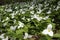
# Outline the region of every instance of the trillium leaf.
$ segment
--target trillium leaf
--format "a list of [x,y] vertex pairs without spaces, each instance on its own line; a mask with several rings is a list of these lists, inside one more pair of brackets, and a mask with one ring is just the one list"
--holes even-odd
[[53,37],[60,38],[60,34],[58,33],[56,33],[56,35],[55,33]]

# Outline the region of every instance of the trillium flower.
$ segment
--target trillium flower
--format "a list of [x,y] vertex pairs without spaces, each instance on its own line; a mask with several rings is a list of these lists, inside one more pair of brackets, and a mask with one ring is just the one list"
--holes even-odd
[[22,10],[24,9],[20,9],[20,12],[24,11]]
[[9,16],[8,18],[7,16],[6,21],[9,20]]
[[4,22],[9,20],[9,17],[5,17],[7,18],[1,22]]
[[5,11],[10,12],[12,12],[12,9],[10,7],[9,9],[5,9]]
[[27,20],[28,21],[30,21],[29,17]]
[[18,9],[17,5],[15,8],[16,9]]
[[11,30],[15,30],[17,26],[11,26],[10,28]]
[[11,18],[14,18],[15,14],[14,12],[11,14]]
[[22,14],[25,14],[25,11],[22,11]]
[[33,17],[31,19],[35,18],[36,19],[39,21],[42,20],[42,17],[38,17],[40,16],[35,14],[34,15],[30,17]]
[[49,36],[53,36],[52,25],[53,24],[49,24],[47,27],[47,29],[43,30],[42,34],[49,35]]
[[3,39],[5,34],[4,33],[0,35],[0,39],[1,37]]
[[8,40],[8,36],[7,35],[5,39],[4,37],[5,33],[4,33],[0,35],[0,38],[3,40]]
[[6,23],[3,23],[3,26],[6,26],[8,22],[4,22]]
[[13,21],[15,25],[16,21],[16,20]]
[[47,13],[48,14],[52,13],[51,12],[50,9]]
[[31,5],[29,9],[32,10],[34,9],[34,5],[32,5],[32,7]]
[[18,12],[20,11],[16,11],[16,14],[20,13]]
[[60,7],[58,5],[57,8],[54,10],[58,10]]
[[30,11],[31,14],[34,14],[34,11]]
[[49,16],[47,16],[43,18],[45,20],[49,18]]
[[7,37],[2,39],[3,40],[8,40],[8,35]]
[[38,12],[37,10],[37,12],[39,15],[42,11],[40,8]]
[[22,27],[24,27],[24,23],[23,23],[19,21],[18,20],[19,24],[18,29]]
[[21,18],[24,20],[25,20],[25,17]]
[[32,36],[32,35],[27,34],[29,33],[25,33],[24,38],[25,39],[33,37]]

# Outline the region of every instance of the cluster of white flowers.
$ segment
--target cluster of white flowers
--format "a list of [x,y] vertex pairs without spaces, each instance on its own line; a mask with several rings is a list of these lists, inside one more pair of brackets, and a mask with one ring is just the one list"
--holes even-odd
[[[25,15],[27,11],[31,14],[29,18],[27,18],[24,16],[20,18],[23,20],[27,19],[27,21],[29,21],[35,19],[38,21],[45,20],[47,20],[49,17],[50,12],[51,13],[50,9],[47,13],[48,15],[44,17],[39,15],[42,14],[43,9],[42,11],[41,9],[36,7],[36,11],[34,10],[35,6],[36,5],[31,5],[33,6],[29,5],[28,8],[22,8],[16,11],[17,10],[13,11],[10,7],[9,9],[4,9],[6,10],[4,11],[11,12],[9,16],[11,16],[11,17],[14,23],[14,24],[18,21],[16,19],[19,18],[18,15],[21,16],[20,14]],[[49,35],[49,36],[53,36],[52,25],[53,24],[48,24],[47,28],[42,31],[42,34]],[[11,31],[12,30],[16,30],[16,28],[19,28],[17,29],[22,28],[24,27],[24,23],[20,21],[19,20],[17,26],[10,26]],[[27,34],[29,33],[25,33],[24,38],[25,39],[33,37],[32,36],[32,35]],[[2,36],[4,35],[2,34],[0,37],[1,38],[3,38],[3,40],[8,40],[8,37],[4,38],[5,37],[1,37]],[[6,19],[2,21],[2,22],[7,21],[11,18],[7,17],[6,18]],[[4,26],[8,24],[7,22],[6,22],[3,24]],[[15,19],[13,20],[13,19],[17,14],[17,18]],[[18,6],[16,6],[15,9],[18,9]],[[41,3],[40,5],[42,6]],[[59,8],[58,6],[57,9]],[[25,6],[27,6],[26,4]],[[46,4],[46,6],[47,6],[47,5]]]

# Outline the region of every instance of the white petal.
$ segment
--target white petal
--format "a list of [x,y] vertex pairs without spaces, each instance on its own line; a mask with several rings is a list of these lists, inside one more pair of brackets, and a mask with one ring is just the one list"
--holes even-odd
[[28,33],[25,33],[25,36],[28,36]]
[[6,22],[2,25],[5,26],[7,25],[7,22]]
[[43,30],[42,34],[46,34],[44,35],[48,34],[48,30],[46,29],[44,30]]
[[29,17],[27,20],[30,21]]
[[50,14],[51,12],[52,11],[48,11],[47,14]]
[[25,17],[21,18],[24,20],[25,20]]
[[24,39],[27,39],[28,37],[28,33],[25,33]]
[[52,29],[52,24],[49,24],[47,27],[47,29]]
[[23,39],[27,39],[27,35],[26,37],[25,35]]
[[49,16],[47,16],[43,18],[44,20],[48,19]]
[[25,11],[22,11],[22,14],[25,14]]
[[20,9],[20,12],[24,11],[22,10],[24,9]]
[[34,9],[33,5],[28,9],[33,10]]
[[6,19],[7,20],[9,20],[8,16]]
[[8,35],[7,37],[2,39],[3,40],[8,40]]
[[17,26],[11,26],[10,28],[11,30],[15,30]]
[[24,23],[23,23],[19,21],[18,20],[19,24],[18,29],[21,27],[24,27]]
[[28,35],[28,38],[32,38],[32,35]]
[[37,16],[38,15],[34,14],[33,18],[37,18]]
[[5,9],[5,11],[10,12],[12,12],[12,9],[8,8],[10,9]]
[[51,31],[49,32],[48,33],[49,36],[53,36],[53,31]]
[[4,33],[0,35],[0,38],[4,38],[5,33],[4,35]]
[[34,14],[34,11],[30,11],[31,14]]

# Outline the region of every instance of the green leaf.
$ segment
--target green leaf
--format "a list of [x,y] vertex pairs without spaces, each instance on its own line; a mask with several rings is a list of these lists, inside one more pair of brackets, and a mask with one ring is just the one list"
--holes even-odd
[[56,33],[56,35],[55,33],[53,37],[55,37],[60,38],[60,34],[58,33]]

